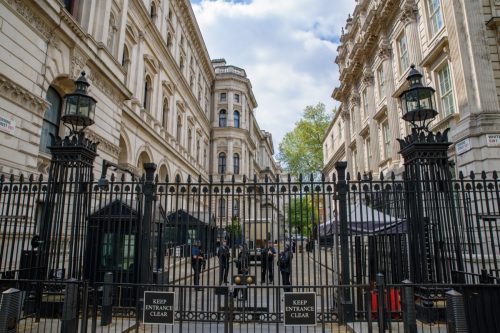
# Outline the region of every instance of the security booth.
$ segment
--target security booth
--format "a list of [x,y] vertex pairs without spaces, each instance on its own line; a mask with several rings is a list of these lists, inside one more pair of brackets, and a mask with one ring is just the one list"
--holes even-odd
[[215,221],[215,216],[206,212],[197,212],[191,213],[180,208],[179,210],[165,214],[165,229],[164,231],[166,247],[171,255],[185,257],[189,257],[191,252],[191,247],[198,239],[201,243],[201,246],[205,253],[209,256],[215,253],[218,233]]
[[138,274],[137,269],[139,266],[137,262],[138,256],[139,215],[137,211],[124,202],[118,199],[97,211],[89,217],[87,236],[86,266],[85,276],[92,283],[99,283],[104,281],[104,275],[110,271],[113,275],[113,281],[124,283],[136,283]]

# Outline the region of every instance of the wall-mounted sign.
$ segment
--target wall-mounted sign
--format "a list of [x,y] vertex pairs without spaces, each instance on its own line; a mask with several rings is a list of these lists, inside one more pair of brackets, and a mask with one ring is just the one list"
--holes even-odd
[[457,155],[459,155],[464,153],[472,149],[470,138],[467,138],[457,143],[456,142],[455,147]]
[[144,291],[144,313],[143,318],[144,324],[159,324],[174,325],[174,292],[162,292]]
[[288,293],[284,293],[284,322],[285,326],[316,326],[316,295],[314,292],[298,293],[294,293],[290,292]]
[[7,133],[12,134],[13,134],[16,128],[16,125],[14,120],[10,120],[0,116],[0,130]]
[[487,134],[486,136],[487,142],[487,146],[500,146],[500,134]]

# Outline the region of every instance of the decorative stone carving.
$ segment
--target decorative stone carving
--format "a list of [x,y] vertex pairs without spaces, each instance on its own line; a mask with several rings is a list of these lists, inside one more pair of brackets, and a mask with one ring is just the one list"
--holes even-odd
[[78,78],[80,75],[81,71],[85,68],[88,58],[84,52],[79,48],[75,46],[72,51],[71,66],[71,72],[73,76],[73,77]]
[[85,131],[86,134],[88,139],[93,142],[98,142],[99,144],[99,148],[102,150],[107,152],[114,157],[118,158],[119,153],[120,151],[120,147],[114,144],[108,140],[99,135],[89,128],[86,128]]
[[118,105],[122,105],[121,104],[124,100],[120,99],[119,97],[119,93],[117,93],[116,89],[111,86],[107,81],[101,74],[94,70],[91,70],[89,74],[88,73],[88,78],[90,79],[92,84],[100,90],[107,96],[115,103]]
[[408,0],[403,4],[401,12],[400,20],[406,24],[408,24],[412,22],[416,22],[417,19],[418,9],[417,5],[416,5],[414,0]]
[[390,44],[387,38],[383,37],[382,39],[381,37],[379,44],[378,55],[382,60],[386,60],[389,59],[392,53],[392,49]]
[[59,43],[59,39],[55,36],[54,31],[55,27],[51,27],[48,23],[43,20],[39,14],[34,12],[29,6],[24,3],[27,1],[21,0],[6,0],[5,2],[10,5],[12,9],[25,19],[25,20],[29,25],[43,35],[46,40],[51,44],[58,48]]
[[20,86],[18,84],[1,74],[0,75],[0,96],[4,97],[14,103],[28,110],[34,110],[39,116],[43,116],[44,112],[50,105],[50,103],[44,99],[35,95],[31,92]]
[[350,98],[350,102],[351,104],[357,106],[355,105],[359,105],[360,101],[360,97],[358,93],[352,93]]

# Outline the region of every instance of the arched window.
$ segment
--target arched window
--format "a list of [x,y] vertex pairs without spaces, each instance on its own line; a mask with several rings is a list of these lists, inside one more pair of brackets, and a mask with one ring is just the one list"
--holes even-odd
[[239,174],[240,170],[240,159],[238,154],[236,152],[233,156],[233,164],[234,174]]
[[177,119],[177,127],[176,138],[178,143],[180,144],[181,140],[182,124],[181,116],[178,116]]
[[162,124],[165,129],[168,129],[168,118],[169,114],[168,101],[166,98],[164,98],[162,112]]
[[170,51],[171,50],[172,44],[172,34],[169,32],[167,35],[167,47]]
[[226,127],[227,125],[227,115],[225,110],[221,110],[219,113],[219,127]]
[[200,141],[198,138],[196,145],[196,160],[198,164],[200,161]]
[[46,98],[51,104],[49,108],[45,111],[44,116],[40,140],[40,145],[39,150],[46,153],[50,153],[50,149],[48,147],[52,144],[52,139],[51,135],[55,137],[59,132],[60,116],[61,104],[62,100],[59,94],[53,87],[49,87],[47,91]]
[[187,148],[189,152],[191,152],[192,144],[192,131],[190,128],[188,131],[188,143]]
[[219,201],[219,216],[221,217],[225,217],[226,215],[226,202],[224,198],[221,198]]
[[239,128],[240,126],[240,115],[238,111],[234,111],[233,116],[233,120],[234,126],[235,128]]
[[124,71],[127,76],[129,68],[130,61],[130,57],[128,47],[125,45],[123,49],[122,63],[121,64]]
[[218,173],[221,174],[225,174],[226,170],[226,154],[222,152],[222,153],[219,154],[218,161]]
[[151,4],[150,13],[150,17],[154,20],[156,18],[157,14],[156,6],[155,2],[152,2]]
[[108,50],[112,53],[113,53],[113,48],[114,44],[115,36],[117,30],[115,18],[113,13],[110,13],[108,33],[107,46]]
[[152,87],[151,80],[149,76],[146,76],[146,78],[144,84],[144,95],[143,106],[149,113],[150,109],[150,104],[152,92]]

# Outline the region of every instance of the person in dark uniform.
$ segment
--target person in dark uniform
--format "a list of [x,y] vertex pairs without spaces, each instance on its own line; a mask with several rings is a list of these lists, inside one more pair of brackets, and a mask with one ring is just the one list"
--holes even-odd
[[[240,250],[236,261],[237,271],[238,269],[238,274],[243,275],[247,275],[249,271],[249,257],[248,248],[246,244],[242,244],[241,246],[240,244]],[[241,299],[246,300],[247,294],[247,293],[246,289],[242,291]],[[234,294],[234,298],[236,298],[238,294],[239,289],[235,288]]]
[[219,264],[219,284],[222,285],[223,283],[227,284],[228,282],[228,276],[230,257],[230,251],[226,240],[223,240],[222,242],[217,249],[217,253]]
[[[205,265],[205,261],[204,254],[201,248],[201,243],[198,239],[192,247],[191,252],[191,263],[194,274],[194,284],[195,286],[199,286],[200,274]],[[197,291],[201,291],[203,289],[199,288],[196,288]]]
[[269,283],[273,283],[274,279],[274,258],[276,255],[276,250],[273,245],[273,241],[269,241],[267,247],[262,250],[261,255],[261,282],[266,284],[266,276]]
[[[278,258],[278,264],[279,268],[282,278],[282,282],[283,286],[290,286],[291,284],[292,262],[293,254],[291,250],[290,245],[286,244],[283,252],[281,252]],[[288,287],[284,287],[284,292],[291,292],[292,288]]]

